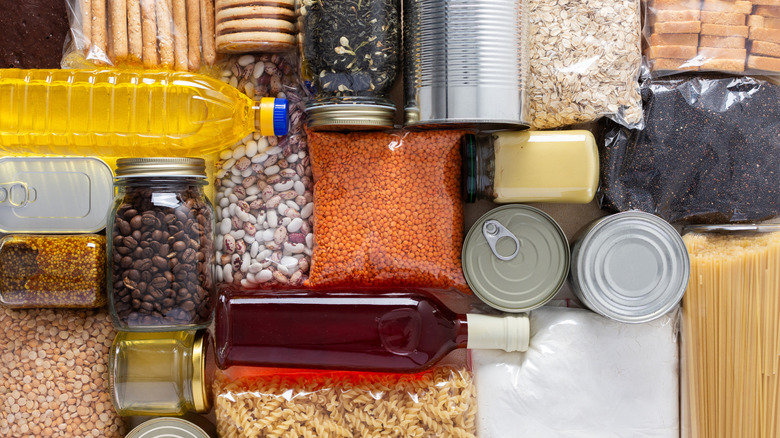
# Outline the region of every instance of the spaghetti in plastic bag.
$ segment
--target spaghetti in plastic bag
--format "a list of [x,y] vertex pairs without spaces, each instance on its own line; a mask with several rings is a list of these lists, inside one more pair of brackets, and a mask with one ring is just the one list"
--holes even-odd
[[344,437],[361,436],[427,437],[432,438],[447,437],[476,438],[476,403],[472,375],[467,369],[459,367],[439,367],[417,374],[291,371],[271,370],[258,374],[257,369],[243,373],[241,368],[234,367],[224,371],[219,371],[214,384],[216,421],[219,435],[224,438],[253,438],[277,436],[317,437],[334,436]]

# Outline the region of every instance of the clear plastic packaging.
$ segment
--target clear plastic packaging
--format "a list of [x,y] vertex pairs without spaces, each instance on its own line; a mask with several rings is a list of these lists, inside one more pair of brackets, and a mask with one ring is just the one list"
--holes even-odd
[[314,213],[316,239],[309,278],[306,284],[313,287],[336,286],[401,286],[468,289],[461,268],[461,250],[463,238],[463,211],[460,193],[460,141],[463,131],[427,131],[419,132],[396,131],[346,134],[309,132],[309,144],[315,181],[315,196],[317,203]]
[[219,53],[241,54],[254,52],[271,53],[294,51],[298,44],[296,23],[295,0],[277,0],[273,1],[251,0],[216,0],[216,48]]
[[157,331],[194,329],[206,327],[212,321],[215,296],[213,273],[214,267],[214,218],[213,207],[202,191],[206,178],[204,160],[188,158],[139,158],[117,160],[117,193],[107,229],[109,237],[108,248],[109,303],[116,326],[127,331]]
[[671,222],[681,221],[714,223],[759,220],[780,214],[780,189],[776,172],[780,165],[780,111],[777,103],[780,99],[780,86],[750,77],[681,77],[645,80],[642,86],[645,109],[645,129],[637,131],[612,124],[606,132],[599,196],[603,206],[620,211],[636,209],[655,214]]
[[472,350],[472,363],[476,384],[478,408],[478,435],[482,438],[502,438],[522,435],[537,438],[577,437],[582,438],[626,437],[649,438],[677,438],[679,432],[677,311],[649,323],[627,325],[611,320],[586,310],[547,306],[531,312],[531,338],[529,350],[524,353],[510,353],[486,350]]
[[87,68],[97,66],[140,67],[152,69],[171,69],[196,72],[213,64],[216,60],[214,18],[214,0],[66,0],[71,30],[68,37],[62,62],[62,68]]
[[283,436],[386,436],[433,438],[444,437],[475,438],[477,413],[474,386],[471,372],[461,367],[440,367],[418,374],[403,374],[291,371],[234,368],[217,374],[214,386],[217,429],[220,437],[237,438]]
[[327,1],[303,0],[298,8],[302,46],[301,51],[304,77],[311,80],[315,93],[313,100],[307,106],[309,128],[316,129],[321,127],[350,129],[361,128],[392,128],[395,106],[388,96],[400,65],[401,55],[401,9],[400,0],[333,0]]
[[70,308],[97,308],[106,304],[106,291],[105,268],[106,264],[105,237],[101,235],[71,235],[65,236],[43,235],[8,235],[0,240],[0,302],[3,306],[17,308],[53,307]]
[[290,129],[287,136],[265,136],[260,132],[256,132],[220,153],[215,175],[217,232],[216,240],[217,282],[256,288],[296,287],[302,285],[308,276],[313,245],[313,180],[306,135],[304,106],[305,90],[297,77],[296,57],[264,54],[228,58],[222,66],[222,80],[253,96],[285,97],[289,102]]
[[255,101],[216,79],[192,73],[133,70],[28,70],[0,69],[0,150],[13,153],[93,155],[102,156],[198,156],[217,151],[227,144],[232,144],[256,129],[268,135],[284,135],[287,131],[287,102],[279,99],[262,99]]
[[683,298],[682,327],[682,368],[683,438],[697,438],[707,436],[736,436],[750,438],[778,436],[780,429],[777,412],[780,405],[780,359],[780,225],[724,225],[705,227],[685,227],[683,237],[691,258],[691,278],[688,289]]
[[126,431],[125,420],[113,410],[109,390],[108,357],[115,331],[107,310],[30,309],[26,310],[0,309],[0,349],[4,412],[0,420],[0,436],[12,437],[123,438]]
[[642,128],[642,108],[638,82],[642,62],[641,53],[640,0],[611,0],[604,2],[527,0],[530,14],[530,64],[531,74],[529,86],[531,124],[534,129],[548,129],[593,121],[602,117],[607,117],[625,126]]
[[773,1],[709,0],[652,0],[645,2],[645,21],[643,33],[647,45],[644,54],[646,70],[645,75],[655,77],[690,71],[714,71],[741,74],[761,74],[780,75],[780,4]]

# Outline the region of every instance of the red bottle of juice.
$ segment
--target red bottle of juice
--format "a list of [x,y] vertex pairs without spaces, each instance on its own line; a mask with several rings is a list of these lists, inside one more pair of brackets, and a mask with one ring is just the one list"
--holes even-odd
[[216,316],[215,340],[220,368],[237,365],[394,372],[416,372],[426,369],[456,348],[483,348],[524,351],[528,348],[529,324],[527,315],[493,316],[474,314],[458,315],[424,291],[409,289],[381,293],[366,291],[240,291],[225,289],[220,295]]

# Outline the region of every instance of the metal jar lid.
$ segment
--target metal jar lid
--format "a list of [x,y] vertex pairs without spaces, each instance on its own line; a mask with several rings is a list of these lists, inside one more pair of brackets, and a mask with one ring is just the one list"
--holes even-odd
[[117,160],[116,179],[126,178],[147,177],[177,177],[206,178],[205,160],[201,158],[163,157],[157,157],[153,158],[124,158]]
[[629,211],[608,216],[592,224],[573,245],[571,274],[573,290],[587,307],[600,314],[621,322],[632,323],[648,322],[664,315],[678,304],[687,288],[690,270],[688,253],[684,243],[678,232],[667,222],[652,214],[635,211]]
[[367,103],[357,101],[352,103],[318,103],[307,105],[306,110],[308,121],[308,127],[314,130],[362,130],[389,129],[394,127],[395,105],[391,103],[384,104],[379,102]]
[[210,436],[202,429],[196,425],[186,420],[175,418],[157,418],[145,422],[135,428],[127,434],[125,438],[210,438]]
[[569,265],[569,248],[565,235],[560,227],[550,216],[538,209],[526,205],[514,204],[493,209],[481,217],[467,233],[462,252],[462,266],[466,280],[476,295],[491,307],[508,312],[526,312],[542,306],[553,298],[563,285],[567,277]]

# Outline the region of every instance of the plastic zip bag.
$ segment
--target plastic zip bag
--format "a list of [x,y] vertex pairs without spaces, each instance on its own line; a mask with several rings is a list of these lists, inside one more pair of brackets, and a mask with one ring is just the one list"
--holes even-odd
[[466,368],[440,367],[418,374],[400,374],[302,371],[261,369],[246,370],[235,366],[227,371],[218,371],[214,386],[216,422],[219,435],[226,438],[286,436],[316,437],[333,436],[350,437],[354,436],[443,437],[476,438],[476,405],[472,375]]
[[62,63],[62,68],[88,68],[95,65],[105,65],[154,69],[171,69],[197,72],[204,66],[211,66],[216,60],[214,25],[214,0],[66,0],[71,29],[66,42]]

